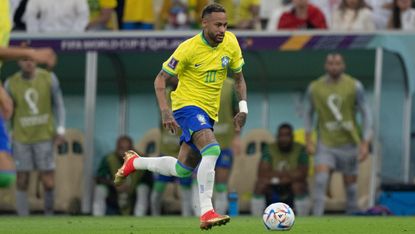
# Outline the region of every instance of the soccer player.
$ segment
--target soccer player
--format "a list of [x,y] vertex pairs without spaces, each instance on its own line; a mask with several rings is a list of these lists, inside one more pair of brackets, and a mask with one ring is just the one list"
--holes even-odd
[[[363,85],[359,81],[344,73],[345,65],[342,55],[334,53],[327,56],[325,65],[326,75],[314,81],[309,85],[306,96],[306,99],[309,104],[306,110],[305,121],[305,131],[306,147],[309,155],[313,155],[315,151],[314,145],[311,139],[313,113],[317,111],[318,117],[317,121],[318,139],[317,148],[315,156],[315,178],[314,191],[313,214],[317,216],[323,215],[324,211],[324,201],[330,172],[334,170],[342,171],[346,189],[347,201],[346,213],[353,213],[357,208],[357,182],[358,161],[365,160],[369,152],[369,143],[372,135],[371,126],[371,120],[368,108],[365,101],[364,90]],[[359,133],[359,127],[356,118],[357,111],[361,111],[363,123],[363,140]]]
[[[9,1],[3,1],[0,5],[0,70],[2,65],[3,60],[30,58],[39,63],[46,64],[50,69],[56,64],[56,57],[54,52],[48,48],[35,49],[29,48],[12,48],[8,47],[11,27]],[[3,122],[11,117],[13,110],[13,102],[2,86],[0,84],[0,188],[10,187],[15,182],[15,167],[12,159],[10,155],[11,154],[9,138]]]
[[[200,229],[209,229],[214,226],[226,224],[230,220],[229,216],[217,214],[213,208],[212,201],[215,173],[215,164],[221,152],[212,130],[214,121],[218,120],[218,115],[221,87],[227,76],[228,67],[234,72],[235,87],[239,101],[239,111],[234,118],[235,131],[239,131],[244,126],[248,111],[246,99],[246,84],[243,76],[242,69],[244,62],[239,44],[234,34],[227,32],[227,22],[225,10],[221,5],[212,4],[205,7],[202,13],[202,21],[203,29],[201,33],[187,40],[181,44],[167,61],[163,63],[162,69],[155,79],[155,88],[163,124],[167,128],[174,133],[180,127],[182,131],[181,140],[181,146],[178,159],[168,156],[156,158],[146,158],[140,157],[133,151],[126,152],[125,162],[116,174],[115,183],[119,183],[135,169],[147,169],[165,175],[172,175],[180,177],[187,177],[191,176],[193,169],[198,165],[197,179],[199,187],[199,201],[201,213],[200,222]],[[173,76],[177,76],[179,80],[178,88],[171,94],[172,102],[172,110],[168,107],[165,94],[165,80]]]

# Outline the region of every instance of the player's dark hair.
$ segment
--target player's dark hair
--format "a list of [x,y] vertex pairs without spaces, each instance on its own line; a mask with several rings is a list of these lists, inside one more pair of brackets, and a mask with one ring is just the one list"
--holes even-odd
[[292,133],[293,131],[293,126],[291,124],[287,123],[284,123],[280,124],[278,128],[278,132],[279,132],[283,129],[289,129]]
[[208,15],[212,14],[214,12],[221,12],[226,13],[226,12],[225,8],[221,5],[216,3],[212,3],[214,4],[210,4],[204,7],[201,17],[202,19]]

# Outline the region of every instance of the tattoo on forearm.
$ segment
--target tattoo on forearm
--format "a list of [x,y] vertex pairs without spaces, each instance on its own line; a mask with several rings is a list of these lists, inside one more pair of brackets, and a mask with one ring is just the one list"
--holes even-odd
[[170,120],[172,119],[172,114],[170,110],[163,110],[162,113],[162,118],[163,122],[167,122],[165,121]]

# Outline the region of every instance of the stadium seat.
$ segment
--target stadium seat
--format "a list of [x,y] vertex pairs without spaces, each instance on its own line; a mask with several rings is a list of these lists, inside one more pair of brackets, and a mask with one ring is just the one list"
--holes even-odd
[[235,155],[234,158],[233,170],[232,170],[229,181],[229,191],[236,191],[239,195],[239,208],[241,212],[249,212],[250,208],[250,202],[257,178],[257,173],[258,165],[260,161],[261,157],[261,143],[270,143],[274,141],[273,135],[268,131],[264,129],[253,129],[245,135],[242,139],[242,151],[241,155]]

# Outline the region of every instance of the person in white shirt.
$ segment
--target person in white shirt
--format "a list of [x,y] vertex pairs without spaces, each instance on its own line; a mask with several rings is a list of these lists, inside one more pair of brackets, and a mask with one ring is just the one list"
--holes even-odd
[[412,6],[412,1],[410,0],[394,0],[393,11],[392,15],[389,22],[389,28],[394,29],[411,30],[415,30],[415,10]]
[[29,0],[26,10],[26,15],[27,31],[36,33],[41,32],[84,32],[89,20],[89,8],[86,0],[66,0],[62,1],[54,0]]
[[339,6],[342,0],[310,0],[310,3],[314,4],[316,6],[320,9],[321,9],[324,14],[327,24],[328,22],[328,27],[331,28],[332,18],[334,12]]
[[365,0],[368,5],[372,10],[374,18],[376,29],[383,30],[387,28],[388,24],[388,20],[390,19],[392,11],[391,11],[393,3],[393,0]]
[[375,26],[372,12],[367,6],[364,0],[342,0],[342,1],[338,9],[334,12],[332,20],[332,25],[331,29],[339,31],[371,31],[375,30]]

